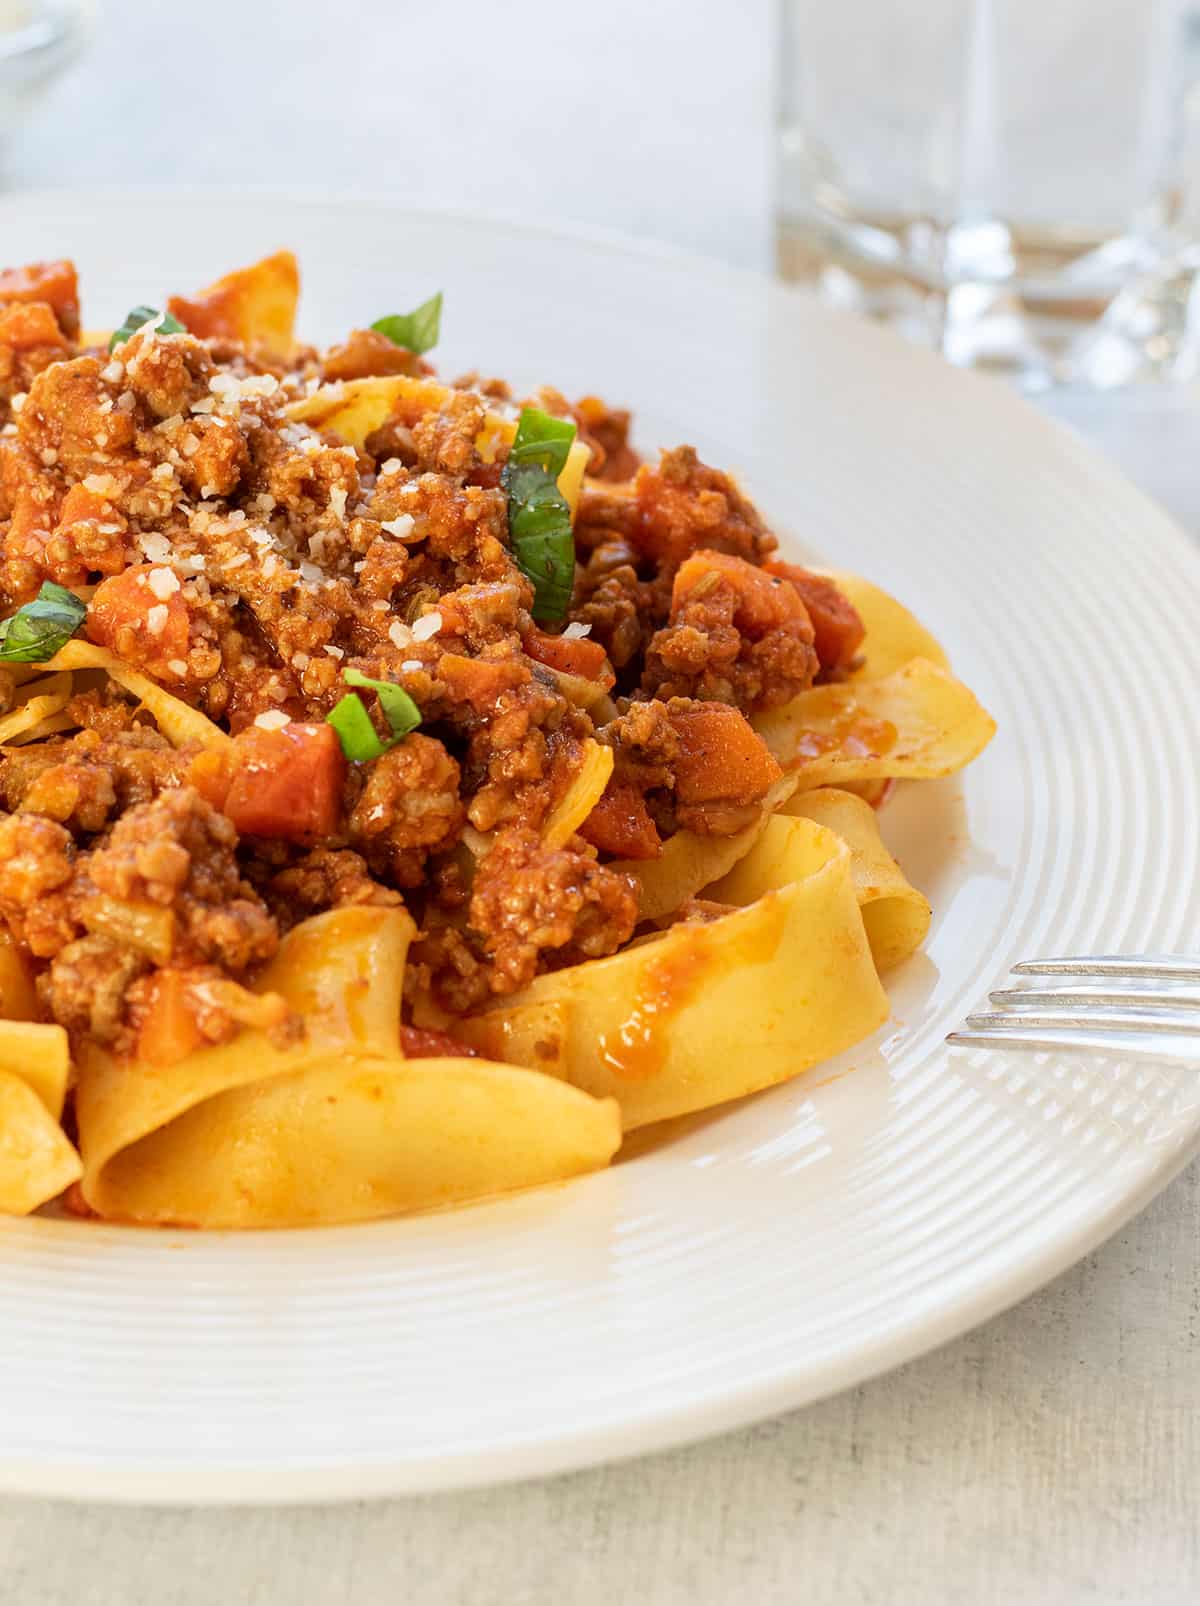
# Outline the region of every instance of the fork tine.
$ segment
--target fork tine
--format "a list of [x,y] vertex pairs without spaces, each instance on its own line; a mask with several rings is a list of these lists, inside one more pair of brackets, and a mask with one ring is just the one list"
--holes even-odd
[[1200,961],[1176,956],[1142,957],[1096,955],[1090,956],[1053,958],[1019,962],[1012,966],[1013,973],[1019,975],[1124,977],[1149,980],[1173,980],[1200,981]]
[[1124,991],[1065,989],[1006,988],[991,991],[989,1000],[998,1007],[1059,1006],[1081,1009],[1099,1007],[1200,1010],[1200,994],[1180,991],[1128,990]]
[[1006,1026],[1027,1030],[1052,1030],[1170,1034],[1194,1035],[1200,1045],[1200,1032],[1194,1017],[1162,1011],[1139,1013],[1122,1009],[1073,1011],[1068,1009],[1047,1009],[1039,1012],[1019,1012],[1005,1011],[975,1014],[968,1017],[965,1024],[971,1030],[999,1028]]

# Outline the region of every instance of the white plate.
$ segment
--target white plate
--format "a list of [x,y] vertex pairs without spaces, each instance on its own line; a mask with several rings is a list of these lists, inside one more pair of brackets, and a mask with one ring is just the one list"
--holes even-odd
[[287,1501],[457,1486],[552,1471],[693,1439],[839,1390],[942,1342],[1020,1298],[1088,1250],[1149,1199],[1198,1147],[1200,1076],[945,1051],[942,1036],[1017,958],[1046,952],[1197,949],[1200,561],[1165,517],[1087,451],[1001,389],[761,281],[663,255],[465,220],[281,200],[58,195],[0,202],[6,259],[73,253],[82,267],[88,322],[102,324],[283,243],[300,251],[305,273],[304,328],[323,337],[446,290],[442,361],[634,404],[642,443],[689,441],[740,472],[767,512],[808,549],[897,591],[937,633],[1000,724],[999,738],[961,783],[908,788],[884,815],[885,830],[937,911],[927,950],[890,982],[895,1017],[874,1041],[787,1087],[681,1125],[674,1139],[587,1180],[450,1214],[349,1228],[248,1236],[144,1232],[40,1218],[0,1226],[0,1488],[148,1501]]

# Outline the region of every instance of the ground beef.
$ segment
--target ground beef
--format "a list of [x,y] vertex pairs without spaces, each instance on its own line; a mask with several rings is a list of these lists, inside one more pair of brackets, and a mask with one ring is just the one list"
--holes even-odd
[[0,760],[0,797],[7,809],[24,811],[57,821],[77,833],[99,833],[115,813],[152,799],[165,789],[179,785],[187,773],[193,755],[190,751],[173,749],[155,729],[139,726],[106,734],[96,729],[85,729],[72,738],[47,741],[9,749]]
[[493,963],[489,983],[492,993],[510,993],[529,983],[537,971],[540,959],[548,950],[564,961],[611,954],[631,935],[637,920],[637,896],[632,878],[603,868],[582,844],[549,850],[532,830],[515,829],[502,832],[477,870],[468,921]]
[[702,463],[692,447],[684,446],[662,453],[658,466],[642,465],[635,479],[635,493],[639,517],[630,534],[639,551],[673,569],[699,548],[735,555],[760,565],[776,547],[776,542],[752,504],[742,496],[729,476]]
[[382,755],[369,769],[363,789],[349,817],[349,836],[371,864],[400,886],[418,886],[423,878],[424,862],[429,853],[457,839],[465,812],[459,797],[460,768],[441,742],[416,732],[403,743]]
[[174,963],[214,962],[236,975],[271,957],[278,946],[278,927],[252,887],[243,880],[235,856],[238,837],[231,823],[190,787],[177,787],[150,802],[130,808],[97,847],[80,861],[87,878],[97,891],[126,903],[144,903],[171,908],[177,920],[172,958]]
[[133,950],[102,936],[89,934],[64,946],[38,981],[40,1001],[50,1017],[73,1033],[85,1035],[106,1046],[115,1043],[122,1033],[130,986],[151,967],[148,960]]
[[101,378],[108,368],[98,357],[84,356],[54,364],[39,374],[33,382],[17,420],[19,440],[41,464],[54,464],[77,480],[110,468],[116,460],[127,459],[133,448],[136,431],[133,407],[122,405],[123,390],[120,380]]
[[625,561],[629,550],[623,542],[599,546],[578,577],[571,617],[574,622],[587,626],[591,637],[603,646],[615,670],[619,673],[639,658],[659,622],[657,618],[661,588],[656,583],[642,581],[631,561]]
[[597,731],[598,739],[615,750],[614,774],[643,790],[673,786],[675,765],[680,753],[680,739],[667,708],[660,701],[633,702],[626,711]]
[[343,382],[372,376],[405,375],[416,376],[422,372],[420,358],[376,330],[359,329],[351,332],[345,341],[330,348],[321,361],[321,378],[327,382]]
[[56,953],[80,932],[71,908],[70,887],[75,871],[76,859],[74,841],[62,825],[35,815],[20,813],[0,819],[0,912],[17,938],[37,958],[47,958]]
[[632,477],[642,460],[629,443],[631,416],[627,410],[610,409],[599,397],[586,396],[571,409],[579,428],[579,438],[591,450],[587,473],[593,478],[603,482],[626,482]]
[[739,558],[705,550],[692,555],[678,570],[674,584],[669,625],[654,636],[647,651],[641,689],[649,695],[665,699],[678,696],[731,703],[746,713],[779,706],[810,686],[818,668],[812,624],[796,589],[786,579],[772,575]]
[[265,876],[256,876],[260,893],[282,931],[311,915],[350,905],[365,904],[388,907],[403,906],[401,893],[371,878],[365,859],[354,851],[323,849],[313,849],[294,862]]

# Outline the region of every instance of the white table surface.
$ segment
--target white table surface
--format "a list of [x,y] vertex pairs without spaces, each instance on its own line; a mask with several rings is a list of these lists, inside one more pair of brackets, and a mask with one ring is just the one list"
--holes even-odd
[[[523,1486],[350,1507],[283,1511],[153,1511],[0,1500],[0,1601],[5,1606],[337,1606],[426,1606],[609,1606],[610,1602],[966,1606],[1139,1602],[1167,1606],[1200,1600],[1200,1169],[1193,1167],[1118,1237],[1032,1299],[969,1336],[889,1376],[800,1413],[678,1453]],[[256,182],[383,192],[406,204],[484,208],[542,220],[622,229],[752,266],[768,260],[770,0],[610,0],[602,7],[523,8],[463,0],[453,9],[346,1],[207,0],[202,8],[108,0],[94,50],[53,92],[6,162],[9,185]],[[1058,397],[1042,405],[1092,440],[1200,535],[1200,400],[1152,393],[1129,397]]]

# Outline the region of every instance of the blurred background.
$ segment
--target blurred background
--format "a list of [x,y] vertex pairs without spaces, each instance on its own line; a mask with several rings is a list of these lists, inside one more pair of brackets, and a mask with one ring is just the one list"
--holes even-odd
[[5,193],[41,188],[158,186],[313,191],[384,199],[398,206],[492,213],[552,227],[609,231],[802,282],[835,305],[884,320],[956,362],[999,373],[1092,440],[1195,530],[1200,512],[1189,466],[1200,446],[1200,293],[1200,0],[752,0],[620,0],[548,8],[462,0],[452,9],[393,0],[210,0],[196,7],[136,0],[0,0],[0,257]]
[[[209,0],[194,6],[148,0],[99,0],[85,47],[11,130],[3,173],[8,187],[186,184],[319,189],[386,198],[399,206],[497,211],[537,222],[621,230],[748,266],[766,266],[771,254],[772,50],[774,0],[607,0],[604,5],[529,6],[460,0],[451,8],[393,0]],[[29,15],[82,13],[86,8],[27,0],[0,0],[0,108],[4,97],[3,27]]]

